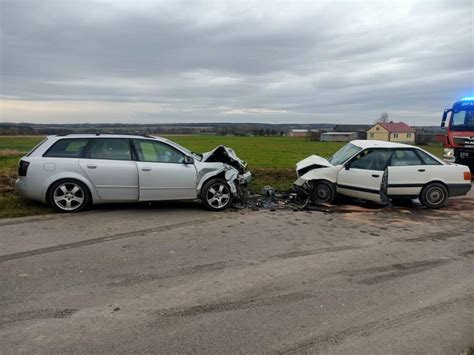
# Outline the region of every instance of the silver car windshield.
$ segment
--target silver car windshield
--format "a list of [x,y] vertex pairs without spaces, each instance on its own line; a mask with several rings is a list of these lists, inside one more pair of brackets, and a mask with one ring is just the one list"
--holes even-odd
[[350,143],[349,143],[345,145],[332,156],[327,160],[334,166],[339,165],[344,163],[350,158],[362,150],[362,148],[357,146]]

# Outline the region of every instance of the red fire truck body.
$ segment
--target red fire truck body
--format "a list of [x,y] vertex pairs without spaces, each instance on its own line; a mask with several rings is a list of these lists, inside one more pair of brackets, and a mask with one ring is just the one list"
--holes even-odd
[[446,127],[446,133],[444,137],[444,150],[443,159],[448,162],[457,163],[469,166],[472,172],[474,169],[474,97],[470,97],[461,99],[453,104],[452,108],[445,110],[443,116],[441,127]]

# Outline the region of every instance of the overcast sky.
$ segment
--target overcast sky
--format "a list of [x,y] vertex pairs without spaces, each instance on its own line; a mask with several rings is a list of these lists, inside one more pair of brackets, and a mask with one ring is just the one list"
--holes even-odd
[[403,120],[410,124],[439,124],[443,109],[462,96],[474,95],[474,2],[470,0],[306,1],[189,1],[99,0],[1,0],[1,121],[46,123],[107,122],[230,122],[371,123],[384,111],[393,120]]

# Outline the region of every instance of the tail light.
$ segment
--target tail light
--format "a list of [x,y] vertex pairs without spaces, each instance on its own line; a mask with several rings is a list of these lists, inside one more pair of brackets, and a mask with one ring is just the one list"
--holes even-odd
[[20,160],[18,168],[18,175],[21,176],[25,176],[27,175],[27,171],[30,164],[31,163],[23,160]]
[[472,176],[471,172],[464,172],[464,180],[469,180],[469,182],[472,178]]

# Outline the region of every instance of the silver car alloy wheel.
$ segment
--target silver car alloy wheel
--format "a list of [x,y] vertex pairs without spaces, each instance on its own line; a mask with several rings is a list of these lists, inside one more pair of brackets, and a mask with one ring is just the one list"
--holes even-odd
[[81,207],[84,202],[85,198],[85,193],[83,189],[78,184],[71,182],[67,182],[57,186],[54,191],[53,196],[53,200],[56,206],[65,211],[73,211]]
[[217,183],[212,185],[209,189],[206,194],[206,200],[210,206],[215,208],[220,209],[226,206],[229,202],[231,197],[229,188],[226,184],[222,183]]

